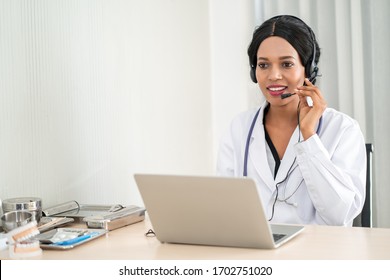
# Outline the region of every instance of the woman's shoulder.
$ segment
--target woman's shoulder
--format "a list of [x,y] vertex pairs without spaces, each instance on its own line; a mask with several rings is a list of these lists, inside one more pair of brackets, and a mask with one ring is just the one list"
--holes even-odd
[[350,116],[344,113],[333,108],[326,108],[323,114],[324,118],[325,118],[329,121],[337,122],[341,122],[345,124],[354,125],[358,124],[357,123],[357,121]]
[[254,108],[252,109],[251,109],[241,112],[234,116],[231,122],[231,127],[234,128],[240,127],[241,128],[245,128],[245,129],[250,126],[258,112],[259,112],[260,108]]
[[244,111],[241,112],[235,115],[235,118],[234,116],[233,121],[240,122],[248,122],[248,120],[253,120],[253,119],[257,113],[260,109],[261,108],[254,108]]
[[361,131],[360,125],[359,125],[358,121],[353,118],[345,113],[344,113],[332,108],[328,108],[324,111],[323,116],[323,121],[326,127],[330,128],[332,131],[336,130],[341,132],[342,131],[352,130],[357,131]]

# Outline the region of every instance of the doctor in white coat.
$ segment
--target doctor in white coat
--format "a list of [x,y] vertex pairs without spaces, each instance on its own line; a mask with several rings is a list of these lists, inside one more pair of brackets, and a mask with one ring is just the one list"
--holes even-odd
[[366,155],[364,138],[357,122],[348,116],[326,106],[326,102],[319,88],[315,86],[320,50],[313,31],[301,20],[293,16],[284,15],[271,18],[255,30],[248,50],[252,80],[257,83],[266,100],[260,108],[242,113],[235,118],[221,140],[218,157],[217,172],[220,176],[251,177],[256,181],[265,210],[271,223],[276,223],[342,225],[351,226],[354,218],[361,212],[365,197]]

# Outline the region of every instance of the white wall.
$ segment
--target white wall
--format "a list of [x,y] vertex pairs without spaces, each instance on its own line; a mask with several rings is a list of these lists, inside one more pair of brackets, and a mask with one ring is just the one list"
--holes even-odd
[[37,196],[42,198],[45,207],[73,199],[81,203],[106,204],[114,203],[131,204],[142,204],[132,176],[135,172],[214,175],[219,138],[233,116],[258,102],[259,95],[257,87],[250,81],[246,52],[253,30],[253,1],[217,0],[154,0],[140,1],[130,0],[60,0],[44,1],[0,0],[0,92],[1,96],[0,125],[0,199],[24,196]]
[[228,127],[233,117],[237,115],[238,113],[254,106],[259,106],[263,98],[257,85],[250,80],[249,69],[249,62],[247,53],[247,49],[251,40],[255,24],[254,14],[254,5],[253,1],[219,0],[210,0],[210,32],[211,54],[211,69],[212,105],[214,141],[213,146],[215,160],[220,137]]
[[0,0],[0,199],[24,196],[37,196],[42,198],[45,207],[70,200],[75,200],[81,203],[104,204],[118,203],[127,204],[142,204],[131,175],[137,172],[209,174],[214,173],[210,63],[209,8],[207,0],[194,1],[190,0],[127,1],[123,0],[37,0],[33,1],[11,0]]

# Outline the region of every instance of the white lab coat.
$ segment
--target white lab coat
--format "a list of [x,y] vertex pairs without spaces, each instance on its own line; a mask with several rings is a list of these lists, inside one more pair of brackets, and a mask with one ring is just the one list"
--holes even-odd
[[[285,181],[279,185],[278,199],[287,201],[276,201],[272,223],[313,224],[340,225],[351,226],[354,218],[361,212],[365,200],[366,155],[364,138],[357,122],[348,116],[333,109],[327,108],[322,116],[322,124],[319,132],[303,142],[298,126],[292,136],[280,165],[277,175],[275,179],[268,163],[267,157],[265,136],[263,124],[263,114],[267,101],[261,107],[250,141],[247,169],[248,176],[255,180],[268,218],[270,218],[276,194],[276,184],[285,178],[291,166],[293,170]],[[233,120],[230,127],[221,140],[218,156],[217,167],[217,174],[221,176],[231,176],[238,177],[243,176],[244,157],[246,142],[249,130],[257,109],[255,109],[239,115]]]

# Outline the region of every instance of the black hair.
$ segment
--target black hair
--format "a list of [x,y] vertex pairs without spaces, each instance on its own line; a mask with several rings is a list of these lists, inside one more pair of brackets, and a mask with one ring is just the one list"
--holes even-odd
[[287,15],[280,15],[271,18],[266,21],[257,28],[254,31],[252,40],[248,48],[248,53],[251,70],[251,77],[254,82],[257,82],[255,74],[255,71],[257,63],[257,52],[261,43],[267,38],[273,36],[278,36],[288,41],[294,48],[297,52],[300,58],[302,64],[305,68],[305,74],[314,84],[317,76],[318,69],[317,65],[320,57],[320,49],[314,33],[310,27],[303,21],[295,16]]

